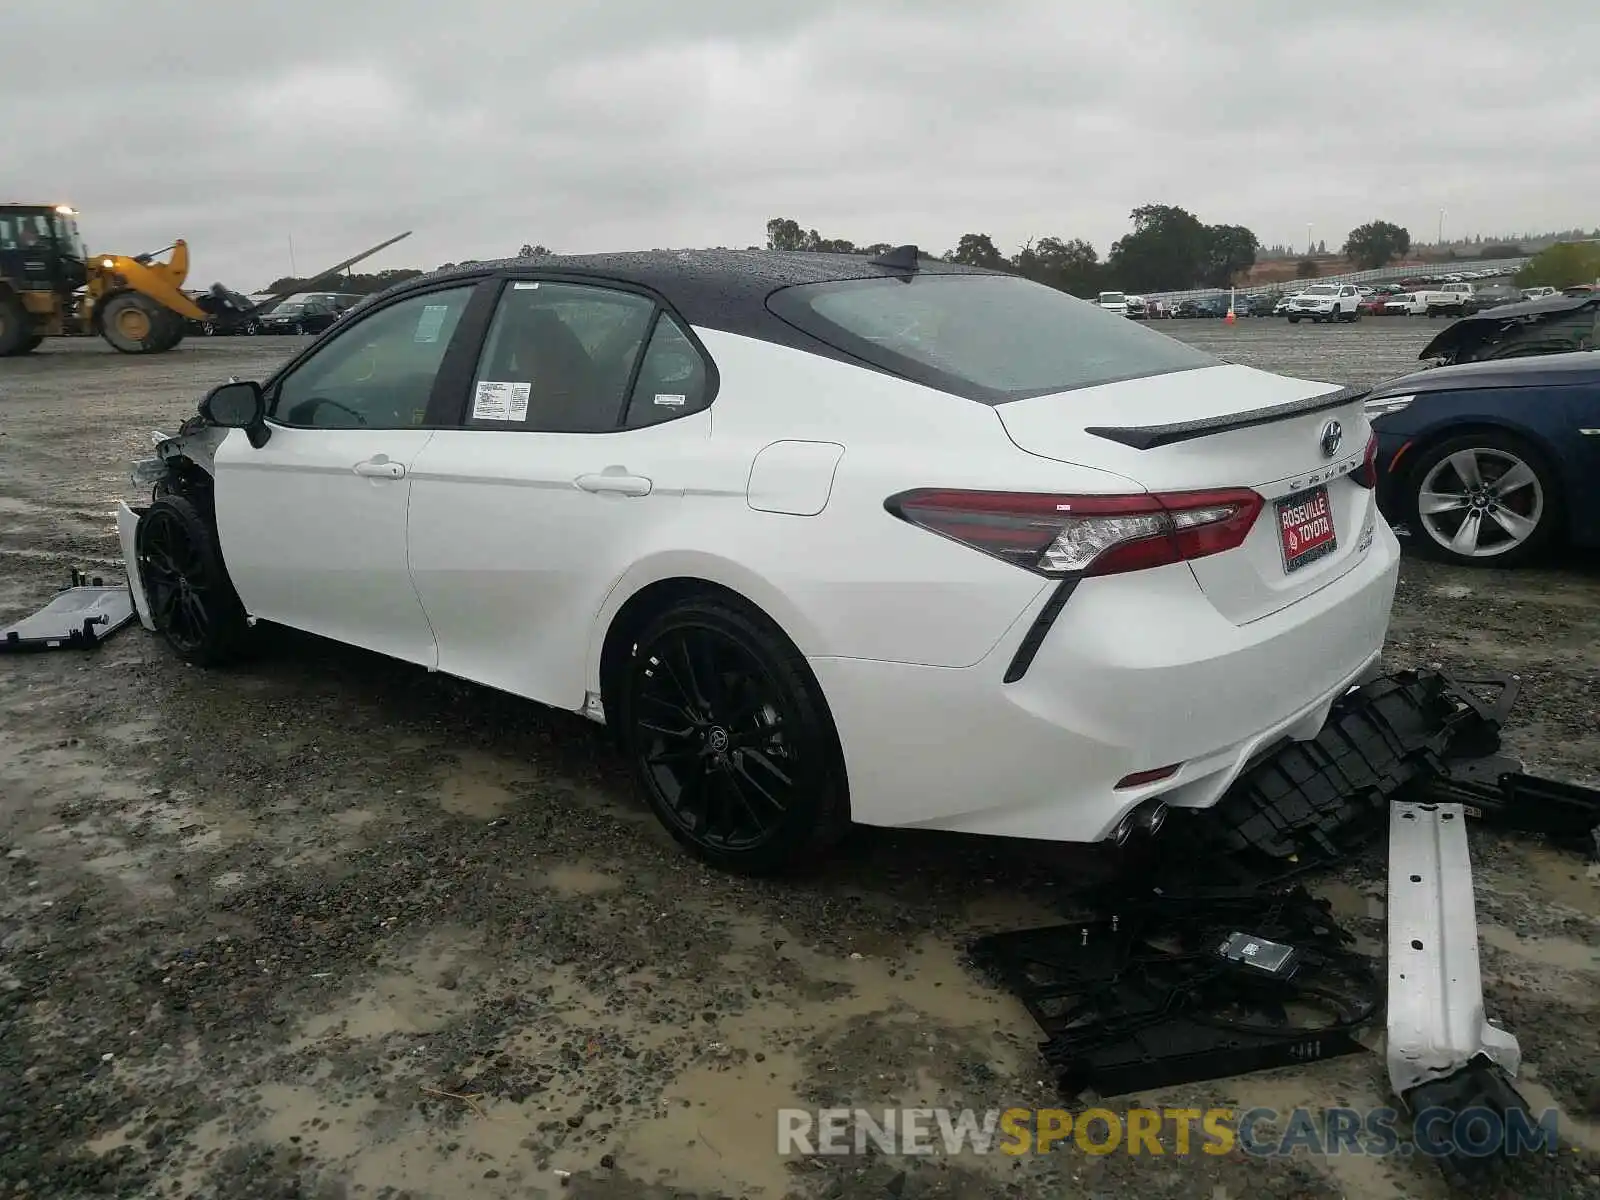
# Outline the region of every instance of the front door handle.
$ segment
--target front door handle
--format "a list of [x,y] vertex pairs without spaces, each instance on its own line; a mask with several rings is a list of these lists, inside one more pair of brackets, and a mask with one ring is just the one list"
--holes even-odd
[[578,488],[593,493],[614,494],[633,497],[642,497],[650,494],[653,484],[649,478],[629,474],[622,470],[609,470],[604,472],[580,475],[574,481]]
[[406,470],[404,464],[388,460],[385,456],[379,456],[372,459],[356,463],[352,469],[357,475],[374,478],[397,479],[404,477]]

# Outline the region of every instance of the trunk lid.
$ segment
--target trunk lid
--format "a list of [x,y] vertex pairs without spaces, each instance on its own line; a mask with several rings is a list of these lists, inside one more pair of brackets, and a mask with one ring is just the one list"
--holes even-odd
[[[1269,615],[1335,581],[1362,560],[1377,518],[1374,491],[1356,483],[1370,432],[1362,407],[1363,392],[1228,364],[1004,403],[994,408],[1009,438],[1020,449],[1037,456],[1118,473],[1153,493],[1248,486],[1267,501],[1244,543],[1236,549],[1188,562],[1198,585],[1218,611],[1238,625]],[[1331,421],[1339,425],[1338,445],[1331,455],[1323,450]],[[1325,542],[1321,517],[1331,519],[1332,543]],[[1322,509],[1319,488],[1326,488],[1326,509]]]

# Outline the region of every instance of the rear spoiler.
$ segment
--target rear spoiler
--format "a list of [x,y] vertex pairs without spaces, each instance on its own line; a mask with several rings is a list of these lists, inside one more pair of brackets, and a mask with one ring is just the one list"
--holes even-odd
[[1151,426],[1087,427],[1084,432],[1140,450],[1146,450],[1218,434],[1267,424],[1294,417],[1341,407],[1368,395],[1371,388],[1347,387],[1336,391],[1259,409],[1190,421]]

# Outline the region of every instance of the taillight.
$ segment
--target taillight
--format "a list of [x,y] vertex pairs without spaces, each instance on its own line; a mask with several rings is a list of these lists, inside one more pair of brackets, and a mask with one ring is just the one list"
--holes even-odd
[[1376,488],[1378,481],[1378,473],[1377,468],[1379,443],[1375,432],[1369,436],[1362,465],[1352,476],[1353,481],[1360,486],[1369,489]]
[[1249,488],[1131,495],[1062,495],[919,488],[890,498],[884,506],[897,517],[1002,560],[1048,577],[1107,575],[1151,568],[1223,552],[1242,545],[1263,506],[1263,498]]

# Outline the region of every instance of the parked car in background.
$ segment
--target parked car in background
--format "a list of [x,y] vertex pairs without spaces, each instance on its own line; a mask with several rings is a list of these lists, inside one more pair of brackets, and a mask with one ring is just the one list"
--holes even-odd
[[339,315],[365,298],[362,294],[348,293],[312,292],[289,296],[267,313],[259,318],[260,332],[270,334],[316,334],[324,331],[338,319]]
[[1384,311],[1386,315],[1427,315],[1427,303],[1425,294],[1420,292],[1402,292],[1388,296],[1384,302]]
[[1434,337],[1423,349],[1418,358],[1444,365],[1496,359],[1515,358],[1594,349],[1600,345],[1600,295],[1569,297],[1559,295],[1495,307],[1451,324]]
[[1444,284],[1430,303],[1428,313],[1430,317],[1470,315],[1477,310],[1476,291],[1473,283],[1456,280]]
[[1362,297],[1358,305],[1358,311],[1365,316],[1376,316],[1383,315],[1386,311],[1386,304],[1390,298],[1389,294],[1375,292],[1371,295]]
[[1286,315],[1291,324],[1307,318],[1316,323],[1333,323],[1359,320],[1360,314],[1358,310],[1359,298],[1355,286],[1346,284],[1320,284],[1307,287],[1291,299]]
[[259,319],[260,332],[266,334],[279,334],[300,335],[321,333],[337,321],[338,310],[326,302],[317,300],[286,300]]
[[1384,383],[1370,393],[1364,407],[1378,435],[1379,503],[1392,520],[1407,525],[1420,551],[1460,564],[1510,566],[1530,561],[1555,544],[1600,548],[1600,354],[1570,353],[1509,361],[1480,361],[1425,370]]
[[236,334],[247,334],[255,332],[254,313],[256,302],[249,297],[225,288],[220,284],[215,284],[211,289],[204,291],[187,291],[187,295],[206,315],[205,320],[185,319],[186,333],[204,336],[226,336]]
[[1505,305],[1523,302],[1524,297],[1515,287],[1505,284],[1486,284],[1478,287],[1474,294],[1475,307],[1478,312]]
[[1127,300],[1125,294],[1119,291],[1101,291],[1098,296],[1096,303],[1098,307],[1120,315],[1126,315],[1127,307]]
[[1558,294],[1558,289],[1548,286],[1542,286],[1523,289],[1521,293],[1524,299],[1531,300],[1540,299]]
[[1168,804],[1208,808],[1264,749],[1320,731],[1335,700],[1378,670],[1398,573],[1398,543],[1375,506],[1372,438],[1360,392],[1235,365],[1041,284],[926,258],[907,246],[880,257],[692,251],[520,259],[437,272],[391,288],[263,380],[222,383],[137,472],[155,493],[141,514],[123,503],[117,513],[134,601],[178,656],[215,664],[244,649],[255,620],[302,630],[579,714],[610,727],[649,806],[684,847],[723,868],[759,872],[815,862],[852,822],[1083,842],[1116,842],[1160,828]]
[[1147,315],[1147,304],[1144,296],[1134,295],[1126,295],[1125,300],[1125,315],[1133,319],[1145,319]]

